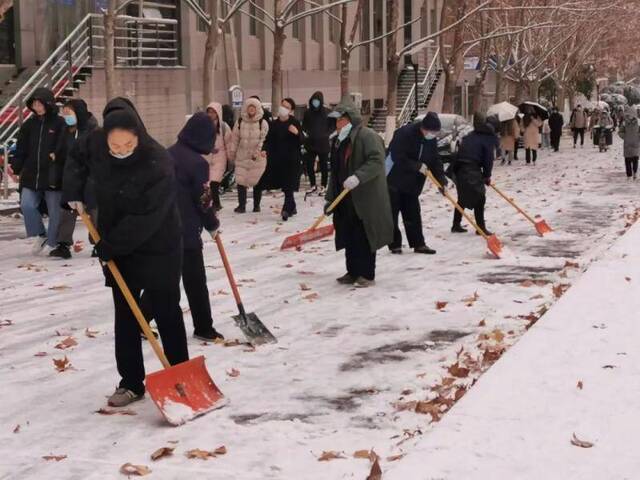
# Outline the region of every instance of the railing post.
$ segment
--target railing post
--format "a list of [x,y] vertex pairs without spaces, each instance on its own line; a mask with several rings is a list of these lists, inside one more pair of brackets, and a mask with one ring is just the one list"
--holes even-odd
[[89,63],[91,67],[94,67],[94,60],[93,47],[94,49],[93,40],[93,17],[89,17],[88,24],[88,41],[89,49],[88,53],[89,59]]
[[73,64],[73,59],[72,42],[70,38],[67,45],[67,52],[68,72],[68,87],[73,88],[74,77]]
[[141,22],[137,21],[136,22],[136,33],[137,39],[138,61],[138,66],[142,66],[143,40],[142,42],[143,37],[143,33],[142,30],[144,26]]
[[3,158],[4,159],[3,164],[3,197],[5,200],[8,199],[9,194],[8,187],[8,165],[9,167],[8,158],[8,151],[4,143],[1,148],[2,148]]
[[160,40],[159,29],[159,25],[160,24],[156,23],[156,52],[157,66],[161,66],[160,47]]

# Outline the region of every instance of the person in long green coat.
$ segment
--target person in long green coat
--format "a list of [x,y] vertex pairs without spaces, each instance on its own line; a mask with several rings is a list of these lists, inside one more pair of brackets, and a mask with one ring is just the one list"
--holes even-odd
[[346,99],[339,104],[329,116],[336,119],[336,135],[331,142],[330,160],[331,168],[325,210],[344,189],[350,190],[334,211],[333,221],[336,232],[335,240],[337,250],[345,249],[346,265],[347,273],[336,280],[341,284],[368,287],[375,283],[376,251],[393,241],[393,224],[384,164],[385,152],[383,140],[376,132],[362,125],[362,119],[358,110],[350,100]]

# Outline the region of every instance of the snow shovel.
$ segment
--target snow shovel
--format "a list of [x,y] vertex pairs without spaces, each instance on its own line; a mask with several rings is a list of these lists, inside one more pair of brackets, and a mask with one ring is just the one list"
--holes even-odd
[[544,219],[537,221],[520,208],[513,200],[509,198],[499,189],[492,183],[490,186],[503,198],[511,205],[528,220],[533,223],[539,235],[543,236],[547,233],[553,232],[551,228]]
[[487,235],[473,220],[465,211],[451,196],[442,186],[429,170],[426,174],[437,188],[443,192],[446,197],[452,204],[487,242],[487,247],[494,256],[499,259],[502,251],[502,244],[495,234]]
[[[226,403],[223,395],[213,381],[207,370],[203,356],[199,356],[176,365],[171,366],[161,346],[154,336],[145,318],[114,261],[110,260],[107,265],[140,326],[164,368],[164,369],[147,375],[145,381],[147,390],[156,405],[169,423],[176,426],[214,409],[221,407]],[[81,217],[95,243],[100,242],[100,236],[86,212],[80,212]]]
[[281,246],[281,250],[283,250],[294,247],[299,247],[304,244],[323,238],[333,235],[334,231],[334,225],[329,225],[317,228],[327,217],[330,212],[333,211],[343,198],[349,193],[349,189],[344,189],[330,205],[325,213],[319,217],[311,227],[305,231],[286,237]]
[[238,308],[239,314],[233,317],[236,324],[242,331],[250,344],[255,345],[259,345],[267,343],[277,343],[277,339],[273,335],[260,320],[254,312],[246,313],[240,295],[236,282],[219,233],[215,236],[215,240]]

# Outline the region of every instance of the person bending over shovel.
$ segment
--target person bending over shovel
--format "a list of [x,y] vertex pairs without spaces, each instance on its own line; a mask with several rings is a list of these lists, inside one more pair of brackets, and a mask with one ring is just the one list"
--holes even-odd
[[[151,306],[169,363],[173,365],[189,360],[183,316],[179,305],[182,258],[182,234],[176,194],[176,184],[173,161],[165,149],[149,136],[137,112],[130,101],[118,97],[108,103],[103,111],[104,127],[91,133],[73,152],[80,157],[72,164],[75,170],[65,172],[65,187],[70,206],[81,213],[84,209],[82,193],[89,174],[95,181],[95,190],[98,212],[98,231],[102,239],[96,245],[97,254],[102,262],[113,260],[121,272],[134,297],[138,299],[143,289]],[[143,398],[145,373],[139,327],[131,310],[109,270],[105,268],[106,285],[112,288],[115,316],[115,352],[117,368],[121,378],[119,385],[108,400],[110,406],[121,407]]]

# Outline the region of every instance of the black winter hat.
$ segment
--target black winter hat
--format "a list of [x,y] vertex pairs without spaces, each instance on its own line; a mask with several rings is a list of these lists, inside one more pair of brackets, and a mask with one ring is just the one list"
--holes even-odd
[[422,120],[421,127],[426,130],[433,131],[441,131],[441,123],[438,116],[436,112],[428,112]]

